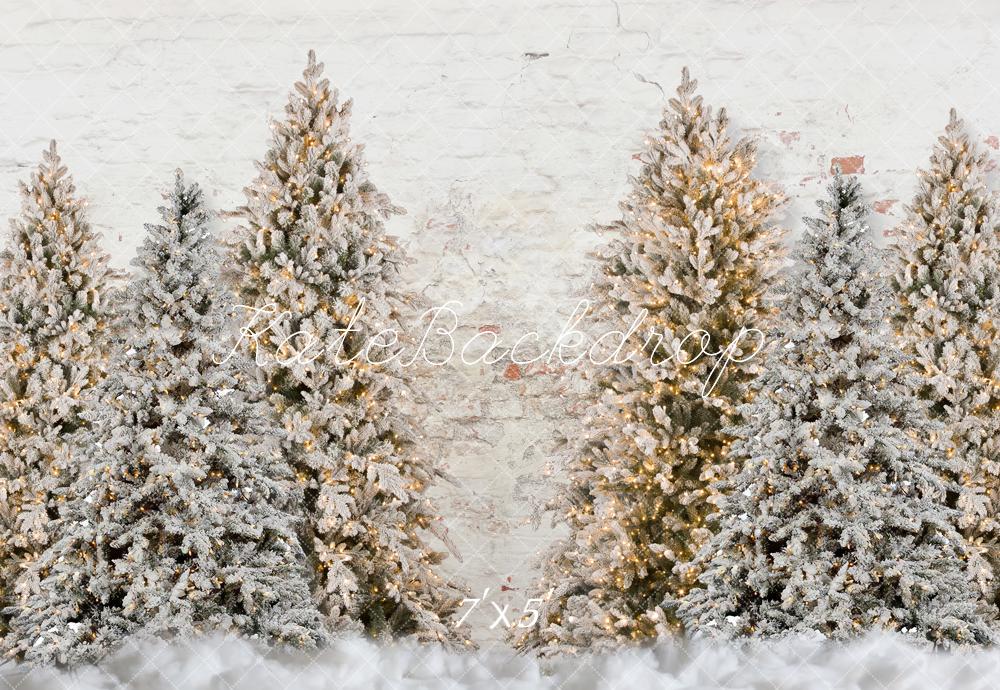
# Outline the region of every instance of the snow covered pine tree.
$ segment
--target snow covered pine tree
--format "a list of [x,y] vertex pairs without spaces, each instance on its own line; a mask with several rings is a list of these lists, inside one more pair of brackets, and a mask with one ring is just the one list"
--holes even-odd
[[[72,436],[87,425],[81,416],[84,394],[103,377],[106,364],[105,337],[109,330],[113,272],[97,235],[86,219],[85,202],[76,196],[73,183],[52,142],[28,184],[21,184],[22,216],[12,221],[8,242],[0,261],[0,527],[1,609],[11,605],[32,586],[26,570],[48,544],[62,498],[60,492],[75,476],[78,465],[71,446]],[[7,614],[0,614],[1,628],[6,629]]]
[[297,539],[294,517],[285,511],[299,490],[291,470],[282,460],[273,421],[261,405],[248,403],[241,391],[240,359],[226,359],[225,321],[233,306],[218,278],[218,259],[197,185],[186,186],[179,172],[159,225],[151,225],[134,263],[141,271],[127,286],[122,313],[123,336],[108,377],[95,389],[88,416],[95,424],[80,446],[83,468],[72,488],[59,538],[33,566],[40,583],[12,621],[6,651],[34,663],[77,663],[97,660],[132,634],[163,634],[184,637],[216,628],[307,646],[324,638],[322,619],[311,598],[306,560]]
[[977,596],[964,574],[964,544],[943,501],[944,485],[938,474],[948,462],[944,454],[931,449],[933,437],[940,430],[901,379],[903,356],[887,335],[888,284],[878,274],[880,259],[871,243],[858,181],[836,175],[830,188],[831,200],[819,202],[823,217],[810,219],[800,247],[807,266],[788,288],[780,341],[770,348],[765,372],[753,385],[756,397],[741,408],[743,422],[730,431],[737,439],[730,450],[743,469],[716,487],[723,495],[717,532],[697,557],[704,588],[690,591],[678,610],[688,629],[723,636],[769,636],[815,630],[830,638],[845,639],[872,628],[900,630],[941,645],[989,641],[989,624],[979,615]]
[[[537,625],[525,630],[517,644],[546,653],[583,650],[599,652],[678,629],[661,604],[666,597],[679,597],[696,584],[697,572],[685,565],[710,534],[705,519],[713,510],[710,482],[726,470],[729,439],[721,430],[743,398],[745,384],[756,369],[756,361],[728,367],[713,390],[707,384],[718,358],[699,353],[738,344],[743,327],[764,329],[773,311],[763,300],[764,291],[779,266],[782,233],[770,220],[782,197],[751,176],[757,151],[748,139],[730,141],[724,108],[714,114],[695,93],[696,84],[684,69],[682,81],[642,159],[642,169],[622,207],[623,218],[610,229],[622,235],[606,248],[593,294],[598,313],[608,326],[625,331],[643,310],[649,313],[645,326],[664,338],[648,340],[642,351],[625,364],[600,366],[589,372],[591,399],[582,437],[571,441],[567,473],[570,483],[553,507],[569,524],[571,535],[554,549],[536,592],[545,597]],[[760,342],[751,333],[733,353],[735,359],[748,359]],[[701,331],[711,340],[703,347]]]
[[894,285],[899,303],[893,315],[898,334],[902,337],[906,354],[917,372],[915,394],[929,402],[932,416],[944,423],[949,431],[949,453],[961,463],[950,478],[959,489],[951,494],[951,505],[960,509],[958,525],[970,545],[969,572],[987,598],[997,605],[1000,557],[1000,393],[1000,238],[996,196],[988,190],[985,179],[988,156],[971,143],[953,109],[950,120],[932,155],[930,169],[920,173],[920,189],[908,211],[909,216],[896,244]]
[[314,595],[333,629],[363,628],[372,636],[412,635],[423,640],[456,641],[465,634],[448,624],[465,593],[434,569],[444,555],[425,544],[424,533],[430,530],[454,550],[425,492],[443,472],[414,445],[416,434],[400,411],[400,397],[410,392],[391,342],[381,331],[398,325],[398,311],[407,299],[398,289],[398,266],[405,259],[400,249],[384,232],[383,220],[400,210],[369,181],[361,146],[351,142],[348,129],[351,100],[340,105],[311,50],[303,81],[297,83],[286,108],[287,121],[273,123],[273,141],[241,211],[243,223],[232,237],[232,277],[238,296],[248,311],[247,343],[261,367],[267,396],[283,428],[283,449],[305,488],[303,545],[315,569]]

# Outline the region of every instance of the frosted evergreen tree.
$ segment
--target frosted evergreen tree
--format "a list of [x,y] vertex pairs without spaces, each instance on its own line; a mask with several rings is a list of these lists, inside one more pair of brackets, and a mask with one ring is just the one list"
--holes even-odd
[[447,534],[426,493],[442,472],[416,443],[417,434],[400,410],[409,389],[391,335],[378,336],[385,328],[400,332],[399,315],[409,298],[400,290],[398,270],[406,257],[384,230],[384,219],[401,212],[369,179],[361,146],[351,140],[348,127],[352,101],[340,102],[311,50],[303,80],[297,83],[286,107],[286,120],[273,123],[273,140],[240,212],[243,223],[233,236],[232,270],[240,303],[247,308],[246,342],[259,364],[266,397],[283,427],[282,448],[305,488],[303,545],[315,569],[314,595],[332,627],[339,630],[361,628],[376,637],[411,635],[423,640],[455,641],[461,633],[448,623],[463,598],[463,591],[437,573],[436,567],[444,556],[425,541],[431,531],[449,546]]
[[[631,193],[621,206],[624,216],[608,230],[620,234],[604,251],[592,298],[606,327],[625,332],[640,314],[649,314],[634,344],[646,344],[629,362],[594,367],[587,374],[591,393],[582,436],[570,442],[566,474],[569,484],[555,502],[556,519],[567,521],[571,535],[555,546],[536,591],[544,600],[537,623],[521,633],[518,645],[546,652],[602,651],[679,629],[662,605],[665,598],[681,596],[697,583],[697,571],[686,565],[711,534],[706,519],[714,510],[711,482],[733,470],[727,452],[730,440],[723,430],[744,396],[745,385],[758,366],[752,357],[761,340],[741,329],[765,328],[774,310],[764,302],[764,291],[779,267],[782,233],[771,220],[783,197],[751,176],[757,151],[750,139],[731,140],[724,108],[715,113],[695,93],[696,85],[685,68],[676,98],[671,99],[655,136],[650,137]],[[723,357],[710,355],[733,345],[732,358],[749,360],[711,373]]]
[[944,505],[945,485],[939,475],[950,461],[932,446],[941,426],[930,421],[922,404],[908,393],[903,355],[887,334],[888,284],[878,273],[881,261],[871,242],[858,181],[836,175],[830,188],[830,200],[818,202],[823,216],[809,220],[800,248],[807,267],[789,286],[779,340],[769,351],[765,371],[753,385],[754,399],[740,408],[743,421],[731,428],[736,441],[729,451],[742,469],[716,486],[723,495],[718,530],[696,559],[704,588],[690,591],[678,610],[689,629],[721,636],[769,636],[813,630],[841,640],[871,629],[899,630],[940,645],[989,641],[989,627],[978,611],[978,597],[965,578],[964,542],[952,523],[952,511]]
[[961,512],[957,523],[970,545],[970,574],[990,601],[997,602],[997,570],[1000,566],[1000,401],[1000,240],[995,194],[989,191],[985,179],[988,156],[971,143],[953,109],[949,123],[933,152],[928,171],[920,171],[920,188],[908,211],[908,219],[895,246],[896,271],[893,279],[899,302],[893,316],[907,354],[917,373],[915,393],[930,404],[931,414],[950,430],[948,452],[961,462],[951,478],[958,488],[949,499]]
[[12,221],[7,243],[0,260],[0,532],[0,608],[14,603],[25,587],[25,570],[48,545],[58,514],[62,489],[75,477],[79,461],[72,449],[72,436],[88,425],[82,417],[84,396],[104,375],[113,275],[99,237],[87,220],[85,206],[57,152],[54,140],[28,183],[21,185],[21,215]]
[[309,574],[289,507],[296,507],[298,486],[277,445],[278,434],[266,410],[244,399],[245,376],[238,358],[227,358],[225,322],[231,311],[231,300],[217,278],[219,259],[207,227],[208,216],[197,185],[186,186],[179,171],[159,225],[146,225],[148,233],[133,264],[141,271],[128,283],[123,306],[123,341],[115,353],[108,377],[96,388],[87,416],[96,424],[80,445],[84,470],[72,486],[60,537],[33,566],[33,592],[18,610],[6,642],[8,653],[35,663],[75,663],[96,661],[131,635],[157,634],[184,638],[216,628],[306,646],[323,639],[323,622],[311,596]]

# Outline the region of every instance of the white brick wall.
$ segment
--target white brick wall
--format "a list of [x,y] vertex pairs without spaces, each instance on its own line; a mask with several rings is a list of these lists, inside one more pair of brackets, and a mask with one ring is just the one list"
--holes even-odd
[[[644,131],[654,126],[684,64],[688,64],[710,103],[727,106],[736,127],[760,139],[760,173],[782,183],[791,197],[786,220],[791,228],[812,206],[832,157],[864,156],[864,184],[877,208],[875,228],[882,232],[896,223],[950,105],[959,108],[979,141],[998,142],[1000,107],[995,76],[1000,70],[1000,5],[988,0],[874,2],[822,0],[613,2],[609,0],[477,0],[285,1],[0,0],[0,216],[17,212],[16,182],[34,164],[48,139],[55,136],[118,263],[129,260],[174,168],[180,166],[206,186],[217,209],[234,208],[266,144],[268,116],[278,114],[311,46],[316,49],[334,83],[355,100],[355,134],[366,142],[374,180],[410,213],[390,224],[415,258],[407,277],[432,302],[461,299],[465,337],[488,325],[509,337],[531,330],[554,333],[589,271],[586,253],[599,239],[584,230],[588,222],[612,220]],[[440,489],[441,504],[467,559],[450,565],[478,591],[508,585],[520,601],[534,574],[527,559],[553,535],[524,525],[550,487],[541,471],[556,428],[573,423],[556,373],[454,364],[433,372],[421,383],[430,403],[426,425],[429,447],[446,460],[459,485]],[[470,618],[484,638],[493,616],[487,610]]]

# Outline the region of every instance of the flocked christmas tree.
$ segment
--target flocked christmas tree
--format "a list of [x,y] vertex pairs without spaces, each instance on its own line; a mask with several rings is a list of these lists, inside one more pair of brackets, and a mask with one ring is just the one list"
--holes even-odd
[[87,416],[96,424],[79,445],[83,469],[71,488],[59,539],[32,566],[34,593],[19,607],[6,642],[8,653],[36,663],[95,661],[131,635],[153,634],[183,637],[215,629],[239,631],[249,636],[306,646],[324,638],[322,619],[311,598],[309,572],[288,507],[295,508],[298,486],[277,445],[277,433],[267,411],[245,399],[245,378],[239,358],[227,358],[225,324],[232,302],[218,280],[218,260],[197,185],[186,186],[179,172],[159,225],[151,225],[134,263],[141,272],[128,283],[123,305],[123,339],[114,356],[109,376],[95,389]]
[[[554,549],[537,590],[545,598],[538,621],[519,638],[519,645],[547,652],[607,649],[648,639],[677,627],[662,605],[665,598],[681,596],[696,583],[697,572],[686,565],[711,533],[706,519],[713,511],[711,481],[731,470],[727,450],[730,439],[722,430],[743,398],[745,384],[757,367],[751,356],[760,343],[753,333],[741,335],[741,329],[765,328],[773,310],[765,303],[764,291],[779,266],[781,232],[770,219],[783,199],[752,175],[757,151],[749,139],[730,140],[726,111],[713,112],[696,93],[686,69],[680,86],[642,157],[642,169],[622,207],[623,218],[609,229],[621,235],[605,250],[593,297],[605,326],[625,332],[643,311],[649,314],[633,344],[642,348],[629,362],[594,367],[588,374],[591,398],[582,436],[571,443],[567,474],[570,484],[555,503],[556,517],[569,523],[570,535]],[[750,360],[711,371],[726,357],[710,355],[734,344],[731,358]],[[650,331],[663,339],[645,337]]]
[[932,416],[946,424],[951,445],[948,451],[960,464],[950,478],[958,484],[949,501],[961,511],[958,524],[970,544],[970,573],[986,596],[996,603],[1000,549],[1000,379],[1000,239],[996,200],[985,180],[988,156],[971,143],[953,109],[949,123],[933,152],[929,169],[920,173],[920,189],[908,211],[908,219],[895,246],[896,269],[893,282],[899,301],[893,317],[909,358],[917,373],[915,393],[930,404]]
[[807,267],[789,286],[778,339],[770,349],[764,372],[752,386],[756,397],[740,409],[743,421],[731,429],[737,440],[729,451],[742,469],[716,485],[723,497],[718,530],[696,560],[704,588],[691,591],[681,604],[679,614],[690,629],[723,636],[769,636],[814,630],[832,638],[847,638],[873,628],[904,631],[942,645],[989,641],[989,627],[977,611],[978,596],[965,578],[964,543],[944,502],[944,483],[939,475],[949,460],[931,446],[942,427],[929,420],[924,406],[908,392],[903,354],[887,335],[886,316],[889,294],[869,233],[858,181],[837,175],[830,188],[831,200],[819,203],[823,216],[809,220],[800,248]]
[[84,394],[102,378],[106,363],[105,336],[109,331],[112,274],[98,235],[86,219],[85,202],[76,195],[74,185],[52,142],[28,184],[21,184],[22,214],[13,220],[0,265],[0,529],[1,607],[14,603],[27,585],[25,570],[50,542],[61,499],[60,492],[76,474],[78,462],[72,451],[72,437],[88,424],[82,417]]
[[464,594],[435,571],[444,554],[431,548],[425,537],[432,531],[447,544],[446,531],[425,493],[442,473],[416,443],[416,433],[399,409],[409,390],[399,359],[393,359],[392,336],[378,334],[385,329],[400,331],[397,314],[407,300],[399,288],[398,270],[405,256],[384,230],[384,219],[400,211],[369,179],[361,147],[349,138],[350,100],[341,104],[310,50],[307,67],[286,108],[286,120],[273,123],[273,140],[241,211],[243,224],[233,236],[232,270],[240,302],[247,308],[247,342],[259,365],[267,397],[283,428],[282,447],[305,489],[303,543],[315,570],[314,596],[334,629],[364,628],[372,636],[412,635],[425,640],[455,640],[459,633],[448,622]]

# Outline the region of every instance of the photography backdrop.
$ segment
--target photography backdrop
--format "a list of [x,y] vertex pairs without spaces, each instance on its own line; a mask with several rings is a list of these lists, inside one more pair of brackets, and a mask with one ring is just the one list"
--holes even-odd
[[[609,0],[472,1],[449,0],[303,1],[0,0],[0,216],[17,213],[16,183],[34,167],[49,139],[55,137],[117,264],[127,265],[177,166],[204,185],[215,210],[234,209],[267,143],[269,117],[279,115],[312,47],[342,94],[355,100],[353,132],[366,145],[372,179],[409,213],[389,222],[414,259],[406,271],[409,284],[432,304],[461,301],[459,341],[490,328],[511,342],[529,330],[554,337],[592,270],[586,253],[603,240],[586,226],[613,220],[645,131],[654,127],[686,64],[709,104],[727,107],[736,129],[760,140],[759,175],[779,182],[791,199],[783,222],[797,234],[801,214],[811,212],[835,158],[847,172],[859,172],[875,210],[873,225],[880,238],[899,222],[921,166],[954,105],[978,139],[994,150],[1000,146],[1000,5],[988,0],[702,2],[613,2]],[[424,427],[428,451],[443,458],[457,482],[435,492],[465,562],[447,562],[479,595],[489,586],[491,599],[518,607],[531,596],[535,554],[556,536],[546,517],[533,529],[554,480],[545,471],[557,431],[573,433],[576,415],[559,367],[470,366],[455,362],[427,372],[418,385],[426,399]],[[467,620],[482,640],[498,639],[493,608],[484,604]]]

